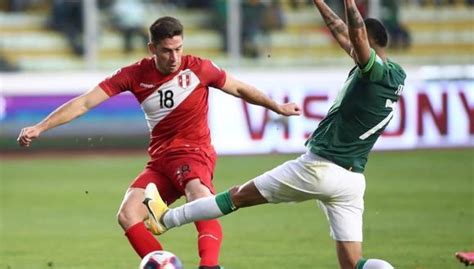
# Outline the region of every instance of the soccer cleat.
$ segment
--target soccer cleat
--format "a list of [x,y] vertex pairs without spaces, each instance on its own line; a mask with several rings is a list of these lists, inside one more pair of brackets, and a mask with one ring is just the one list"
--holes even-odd
[[463,263],[467,266],[472,265],[474,265],[474,252],[457,252],[455,255],[458,260]]
[[145,198],[143,202],[147,208],[148,214],[148,219],[144,221],[149,231],[156,235],[160,235],[167,231],[167,229],[161,221],[162,216],[169,210],[165,202],[161,198],[156,186],[154,183],[149,183],[145,190]]

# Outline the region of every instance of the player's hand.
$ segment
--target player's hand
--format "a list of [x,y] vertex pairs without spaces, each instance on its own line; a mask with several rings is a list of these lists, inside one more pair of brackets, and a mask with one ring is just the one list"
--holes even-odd
[[300,115],[301,114],[301,110],[298,105],[297,105],[294,103],[287,103],[279,105],[279,114],[286,116]]
[[35,126],[29,126],[31,127],[26,127],[22,129],[17,140],[20,146],[25,147],[29,147],[31,144],[32,140],[38,138],[41,133],[41,129]]

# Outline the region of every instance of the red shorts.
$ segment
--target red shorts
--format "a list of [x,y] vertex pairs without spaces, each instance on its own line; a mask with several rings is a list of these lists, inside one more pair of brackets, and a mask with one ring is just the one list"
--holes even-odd
[[185,194],[184,189],[188,181],[197,178],[214,194],[215,190],[212,181],[216,158],[216,153],[209,154],[199,150],[178,150],[180,151],[169,152],[149,162],[144,170],[136,178],[129,187],[141,188],[145,188],[148,183],[155,183],[163,200],[169,205]]

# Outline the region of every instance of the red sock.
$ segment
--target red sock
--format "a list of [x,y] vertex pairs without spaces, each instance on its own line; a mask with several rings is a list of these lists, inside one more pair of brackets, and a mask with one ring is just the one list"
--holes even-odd
[[125,233],[130,243],[139,256],[142,258],[147,254],[153,251],[159,250],[163,249],[161,245],[158,241],[147,229],[143,222],[140,222],[128,228]]
[[219,255],[221,243],[223,235],[221,226],[218,220],[208,220],[204,221],[199,221],[194,223],[198,231],[198,246],[200,259],[200,266],[215,266],[219,264]]

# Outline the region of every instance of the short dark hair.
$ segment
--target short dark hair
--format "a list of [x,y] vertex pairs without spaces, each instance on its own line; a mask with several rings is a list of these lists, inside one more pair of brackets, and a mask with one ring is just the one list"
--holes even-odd
[[381,47],[386,47],[388,43],[388,34],[386,29],[384,25],[379,20],[372,18],[368,18],[364,20],[364,21],[369,37],[373,39],[373,40],[376,44],[377,45]]
[[150,26],[149,31],[150,37],[150,41],[156,44],[164,39],[168,38],[172,38],[175,36],[183,36],[183,26],[179,20],[173,17],[167,16],[158,19]]

